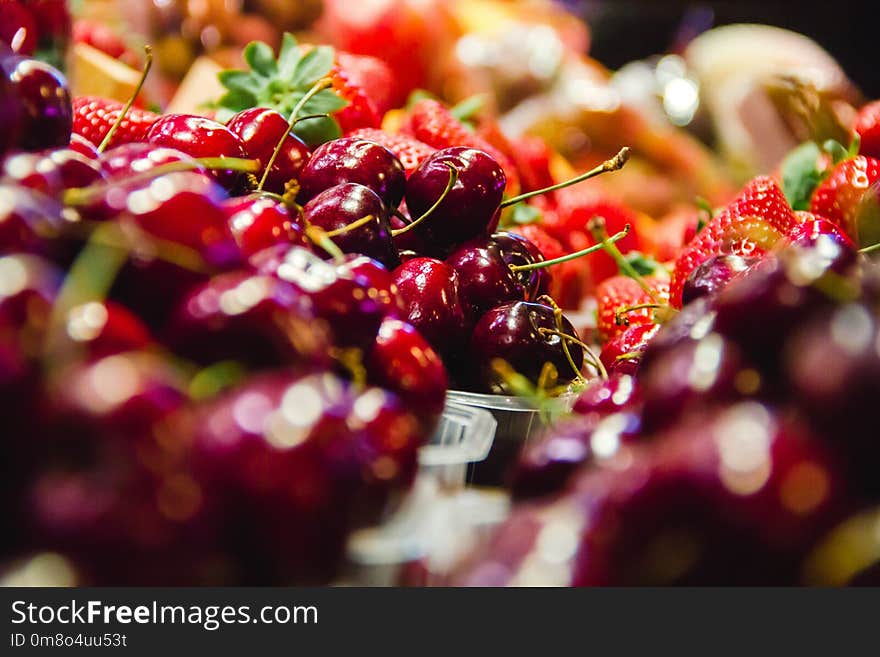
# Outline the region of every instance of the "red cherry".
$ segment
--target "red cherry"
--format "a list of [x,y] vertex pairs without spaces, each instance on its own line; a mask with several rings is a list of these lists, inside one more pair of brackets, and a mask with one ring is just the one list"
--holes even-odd
[[268,247],[281,244],[306,246],[300,219],[291,216],[285,206],[270,198],[257,194],[243,197],[236,197],[223,201],[222,205],[228,219],[230,229],[245,259]]
[[39,150],[47,148],[66,146],[70,141],[73,117],[71,101],[65,78],[57,69],[41,61],[24,57],[11,56],[0,59],[0,66],[11,82],[11,91],[19,100],[23,109],[16,145],[26,150]]
[[285,191],[285,184],[289,181],[298,179],[303,168],[309,160],[310,152],[306,144],[290,131],[287,120],[277,111],[267,108],[251,108],[242,111],[235,115],[227,122],[226,127],[239,137],[242,146],[247,157],[259,160],[261,173],[268,164],[282,136],[287,134],[263,186],[265,190],[281,194]]
[[605,344],[600,354],[600,360],[608,373],[635,375],[639,368],[641,357],[651,340],[661,327],[657,324],[638,324],[630,327]]

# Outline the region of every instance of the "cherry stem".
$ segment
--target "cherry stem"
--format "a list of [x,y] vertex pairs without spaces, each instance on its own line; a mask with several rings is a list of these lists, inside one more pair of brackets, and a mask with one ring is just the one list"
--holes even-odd
[[338,263],[344,262],[344,254],[340,248],[336,245],[324,230],[314,225],[308,224],[305,229],[306,237],[314,244],[321,248],[330,255]]
[[590,171],[560,183],[545,188],[524,193],[512,198],[508,199],[501,203],[500,207],[504,208],[534,197],[555,191],[587,180],[607,172],[615,171],[621,169],[626,163],[630,156],[632,150],[628,147],[623,147],[614,157],[604,162]]
[[323,78],[315,83],[312,87],[299,101],[294,107],[289,118],[287,128],[284,132],[276,145],[271,157],[266,165],[256,191],[262,191],[271,170],[283,147],[284,143],[297,122],[297,117],[299,113],[308,101],[314,96],[323,90],[332,86],[332,81],[328,78]]
[[597,358],[590,347],[585,343],[574,336],[557,330],[542,327],[537,330],[544,335],[555,335],[567,341],[578,345],[585,351],[589,358],[590,363],[595,367],[602,379],[607,379],[608,375],[606,370],[600,359]]
[[615,311],[615,323],[618,325],[622,325],[629,326],[629,320],[623,316],[629,313],[643,309],[657,309],[666,307],[666,304],[648,303],[643,303],[621,308]]
[[[538,299],[539,302],[543,300],[553,311],[557,334],[565,335],[563,323],[563,311],[552,297],[548,295],[541,295]],[[561,343],[565,357],[575,374],[575,379],[581,382],[586,381],[580,371],[580,368],[576,365],[568,347],[568,340],[563,339]]]
[[[600,243],[576,252],[550,260],[537,262],[524,265],[510,265],[510,269],[514,272],[529,271],[552,266],[573,260],[599,251],[606,250],[604,245]],[[611,244],[624,238],[629,232],[630,226],[627,224],[622,230],[606,241]]]
[[245,173],[252,173],[259,170],[259,160],[228,157],[209,157],[190,160],[169,162],[122,179],[99,183],[86,187],[66,189],[61,199],[65,205],[75,206],[88,204],[100,198],[101,194],[114,187],[133,184],[154,179],[166,174],[204,169],[237,171]]
[[98,153],[102,153],[108,146],[112,138],[119,128],[122,122],[127,115],[141,91],[152,66],[153,59],[151,45],[144,45],[145,61],[141,76],[137,85],[133,93],[129,98],[111,127],[96,149]]
[[367,215],[359,219],[337,229],[330,231],[325,231],[323,236],[330,238],[345,234],[374,221],[375,217],[372,215]]
[[643,290],[651,298],[652,302],[660,306],[666,306],[653,289],[626,259],[614,243],[617,240],[609,239],[605,227],[605,221],[603,217],[597,216],[588,222],[587,227],[593,237],[599,244],[600,248],[604,249],[609,255],[614,260],[621,272],[634,279]]
[[301,122],[308,120],[322,118],[330,118],[330,113],[318,113],[316,114],[307,115],[296,118],[293,122],[293,126]]
[[864,254],[871,253],[875,251],[880,250],[880,242],[871,245],[860,249],[859,248],[858,253]]
[[332,350],[331,356],[352,375],[352,382],[355,388],[362,388],[366,387],[368,379],[368,374],[363,362],[363,352],[358,348],[340,348]]
[[449,179],[446,187],[440,196],[428,210],[415,220],[401,228],[391,231],[392,238],[398,236],[411,230],[419,224],[429,218],[450,192],[458,180],[458,169],[449,163],[443,163],[449,168]]

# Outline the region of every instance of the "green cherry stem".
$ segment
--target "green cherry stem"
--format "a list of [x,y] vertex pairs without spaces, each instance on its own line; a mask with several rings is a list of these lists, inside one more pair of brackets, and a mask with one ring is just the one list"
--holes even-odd
[[342,263],[345,255],[342,251],[332,240],[324,230],[314,225],[308,224],[305,229],[306,236],[312,243],[321,248],[331,256],[337,264]]
[[638,284],[650,297],[653,303],[660,305],[665,305],[658,295],[644,279],[626,259],[614,243],[617,240],[609,239],[605,227],[605,221],[603,217],[596,216],[588,222],[587,227],[600,248],[604,249],[615,262],[622,273],[634,279]]
[[560,183],[538,190],[531,191],[506,200],[500,206],[502,209],[533,197],[541,195],[561,189],[576,184],[605,173],[621,169],[626,163],[630,156],[632,150],[628,147],[624,147],[612,158],[604,162],[590,171]]
[[871,245],[860,249],[859,248],[858,253],[864,254],[871,253],[875,251],[880,250],[880,242]]
[[326,231],[322,234],[327,237],[330,238],[345,234],[363,226],[375,220],[374,215],[367,215],[346,225],[331,231]]
[[606,370],[600,359],[596,357],[591,348],[584,342],[569,334],[556,330],[542,327],[537,330],[544,335],[555,335],[566,341],[576,344],[584,350],[589,358],[589,362],[596,368],[601,378],[607,379],[608,375]]
[[443,163],[449,168],[449,179],[446,187],[440,196],[429,209],[419,217],[413,221],[401,228],[391,231],[392,238],[398,236],[411,230],[419,224],[429,218],[450,192],[458,180],[458,169],[449,163]]
[[259,170],[259,161],[251,159],[227,157],[208,157],[191,160],[169,162],[122,179],[108,182],[103,182],[86,187],[67,189],[62,196],[62,200],[65,205],[76,206],[86,205],[96,200],[109,189],[122,185],[128,185],[151,180],[170,173],[192,171],[204,168],[215,170],[231,170],[246,173],[252,173]]
[[[600,251],[605,250],[605,245],[600,243],[573,253],[550,260],[537,262],[524,265],[511,265],[510,269],[514,272],[529,271],[552,266],[573,260]],[[618,241],[626,236],[630,229],[628,223],[622,230],[606,240],[610,245]]]
[[647,309],[656,309],[665,308],[667,304],[647,303],[643,303],[621,308],[615,311],[615,323],[618,325],[628,326],[629,322],[625,315],[638,310]]
[[287,128],[282,135],[265,167],[256,191],[262,191],[268,177],[269,173],[281,151],[284,143],[297,122],[297,117],[300,112],[308,101],[314,96],[323,90],[332,86],[332,81],[328,78],[322,78],[315,83],[312,87],[299,101],[294,107],[289,118]]
[[122,109],[119,115],[101,142],[97,147],[97,152],[101,153],[105,150],[124,119],[130,110],[134,102],[142,89],[153,63],[152,49],[150,45],[144,45],[145,63],[138,83],[134,91]]

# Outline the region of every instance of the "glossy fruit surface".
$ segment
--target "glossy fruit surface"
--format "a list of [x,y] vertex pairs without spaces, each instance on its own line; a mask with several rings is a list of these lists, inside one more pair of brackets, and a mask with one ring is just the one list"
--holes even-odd
[[23,109],[16,145],[26,150],[40,150],[46,148],[65,146],[69,143],[73,121],[71,101],[66,80],[57,69],[41,61],[24,57],[13,56],[2,59],[2,68],[11,83],[11,91],[19,100]]

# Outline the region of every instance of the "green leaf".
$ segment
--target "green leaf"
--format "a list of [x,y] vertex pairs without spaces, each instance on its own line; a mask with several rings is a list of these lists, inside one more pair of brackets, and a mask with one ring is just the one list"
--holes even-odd
[[541,221],[542,217],[540,210],[523,202],[515,204],[511,209],[510,220],[514,223],[520,225],[532,224]]
[[623,256],[627,261],[640,276],[648,276],[653,275],[659,271],[663,270],[663,266],[658,262],[652,258],[638,251],[631,251]]
[[[312,114],[327,113],[331,113],[342,109],[348,105],[348,101],[340,97],[332,89],[326,89],[317,93],[305,103],[300,112],[301,116]],[[297,102],[303,95],[305,94],[298,94]]]
[[282,40],[282,44],[279,52],[278,63],[279,74],[282,79],[288,81],[292,79],[295,70],[301,59],[301,53],[297,42],[293,34],[285,32]]
[[219,99],[218,106],[234,112],[238,112],[253,107],[257,106],[257,100],[255,96],[246,91],[233,89],[229,91]]
[[459,121],[467,125],[472,125],[472,121],[478,113],[482,111],[485,106],[487,98],[486,94],[476,94],[461,101],[450,109],[450,113]]
[[437,97],[429,91],[422,89],[415,89],[409,95],[405,104],[405,110],[411,110],[414,105],[420,101],[426,99],[432,99],[436,101]]
[[255,95],[259,92],[260,86],[250,72],[239,70],[225,70],[218,73],[218,79],[223,86],[229,90],[243,91]]
[[243,55],[245,60],[253,71],[265,77],[270,77],[277,74],[278,70],[271,47],[265,43],[256,41],[248,44],[245,48]]
[[[341,128],[334,118],[322,117],[299,122],[294,127],[294,133],[310,147],[314,147],[342,136]],[[307,111],[302,113],[305,115],[311,114],[315,112]]]
[[293,86],[297,88],[308,87],[327,75],[330,71],[333,65],[335,55],[334,48],[327,46],[318,46],[313,48],[302,57],[295,69],[292,80]]
[[840,143],[832,139],[828,139],[822,145],[822,150],[832,157],[833,164],[837,164],[854,156],[849,150]]
[[813,142],[806,142],[792,150],[782,162],[783,191],[787,200],[794,210],[809,210],[811,196],[822,180],[822,174],[818,169],[819,147]]

